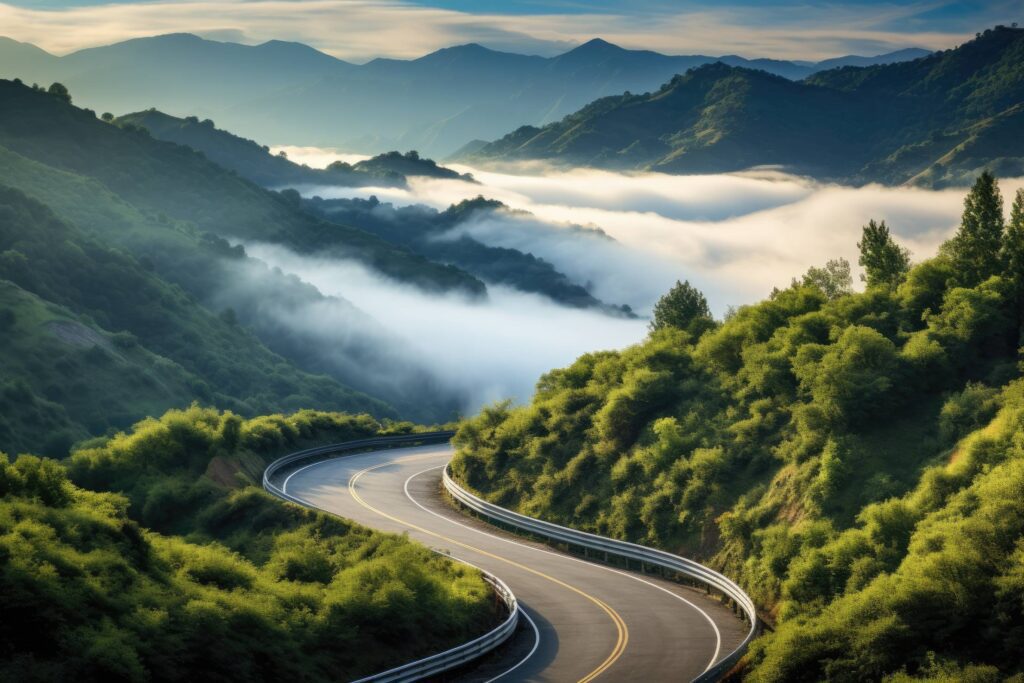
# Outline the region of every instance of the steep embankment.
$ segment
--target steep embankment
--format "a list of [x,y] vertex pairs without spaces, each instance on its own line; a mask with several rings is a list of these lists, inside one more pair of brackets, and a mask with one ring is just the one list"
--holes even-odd
[[[0,186],[0,280],[5,283],[1,314],[5,321],[3,366],[5,387],[0,447],[18,452],[43,446],[46,454],[58,455],[75,440],[113,428],[123,428],[142,417],[197,400],[214,402],[246,414],[319,405],[389,414],[389,408],[381,402],[347,388],[326,377],[312,376],[285,362],[227,316],[214,314],[131,256],[106,246],[55,215],[52,211],[18,191]],[[48,432],[46,443],[38,443],[40,432]]]

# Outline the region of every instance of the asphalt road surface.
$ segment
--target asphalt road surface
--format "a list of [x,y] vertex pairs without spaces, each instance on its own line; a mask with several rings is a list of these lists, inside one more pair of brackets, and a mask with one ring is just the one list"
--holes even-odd
[[525,632],[517,638],[527,643],[512,647],[486,666],[486,677],[477,672],[476,680],[573,682],[602,681],[688,681],[734,649],[745,636],[745,624],[721,603],[700,591],[657,578],[590,562],[520,538],[462,514],[446,503],[441,494],[441,472],[453,453],[449,445],[434,445],[350,455],[308,465],[281,474],[287,492],[315,507],[377,529],[408,534],[420,542],[482,568],[501,578],[514,592],[528,616]]

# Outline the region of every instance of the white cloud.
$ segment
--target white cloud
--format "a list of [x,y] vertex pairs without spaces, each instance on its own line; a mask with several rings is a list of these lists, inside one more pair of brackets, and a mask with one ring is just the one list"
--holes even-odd
[[376,345],[378,353],[395,360],[388,369],[390,381],[398,385],[412,373],[429,372],[444,392],[463,397],[465,413],[476,412],[483,404],[510,397],[522,401],[528,400],[541,373],[567,365],[583,353],[596,350],[622,348],[645,337],[646,321],[610,317],[596,312],[562,307],[547,299],[499,287],[490,287],[488,301],[472,301],[458,295],[436,296],[383,278],[356,262],[303,256],[272,244],[246,244],[248,254],[316,286],[324,294],[341,297],[374,317],[380,330],[356,339],[367,326],[344,309],[319,303],[275,312],[282,324],[310,333],[328,343],[333,333],[338,347]]
[[[770,171],[698,176],[672,176],[660,174],[625,174],[583,169],[564,171],[531,164],[516,175],[457,166],[473,173],[483,186],[448,180],[415,179],[409,190],[390,188],[303,188],[304,193],[331,197],[375,196],[397,204],[423,203],[438,208],[482,194],[533,214],[534,219],[492,217],[464,225],[459,229],[489,244],[520,249],[544,258],[579,281],[592,283],[595,294],[610,303],[628,303],[644,314],[675,279],[689,279],[704,290],[718,315],[729,306],[752,302],[829,258],[846,257],[857,271],[857,242],[868,219],[886,220],[896,236],[918,260],[929,257],[958,226],[965,189],[939,191],[871,185],[858,188],[826,184]],[[597,227],[616,240],[584,239],[566,229],[573,225]],[[1024,180],[1003,180],[1003,193],[1009,197]]]

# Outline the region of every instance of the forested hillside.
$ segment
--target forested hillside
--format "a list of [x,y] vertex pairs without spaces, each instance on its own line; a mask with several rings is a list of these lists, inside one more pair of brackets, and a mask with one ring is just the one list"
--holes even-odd
[[141,422],[130,432],[84,444],[66,464],[25,455],[12,462],[0,452],[0,588],[5,616],[0,622],[0,677],[4,680],[155,681],[300,679],[310,681],[350,680],[464,642],[490,627],[495,617],[491,592],[476,571],[454,563],[402,537],[371,531],[349,522],[277,501],[255,486],[267,458],[312,442],[352,439],[409,426],[380,424],[368,417],[309,411],[244,420],[233,414],[195,407]]
[[[180,145],[154,140],[142,129],[122,129],[68,103],[68,95],[57,87],[48,92],[0,81],[0,185],[21,190],[0,192],[6,211],[0,215],[0,277],[77,317],[102,340],[108,333],[156,355],[150,357],[178,367],[175,381],[140,384],[104,412],[96,398],[109,389],[84,363],[63,382],[36,382],[43,375],[16,353],[2,361],[7,384],[23,377],[34,400],[6,413],[0,449],[42,448],[31,435],[46,424],[56,445],[106,431],[198,398],[246,415],[308,407],[372,412],[380,417],[397,414],[431,423],[452,417],[462,398],[440,388],[429,369],[409,363],[402,346],[371,317],[341,297],[327,297],[311,286],[248,257],[238,240],[274,242],[296,251],[357,260],[403,285],[480,297],[487,292],[482,282],[464,271],[435,262],[348,225],[320,220],[301,209],[293,195],[267,191]],[[15,326],[8,341],[12,348],[50,348],[53,328]],[[346,331],[341,343],[322,328],[302,323],[312,313],[332,316]],[[83,353],[94,345],[85,339],[77,340]],[[402,372],[401,383],[391,376],[398,367]]]
[[483,285],[458,270],[433,264],[404,250],[398,249],[362,231],[319,222],[280,197],[213,163],[187,147],[155,140],[143,129],[126,130],[99,120],[93,112],[73,107],[66,92],[36,90],[15,82],[0,81],[0,146],[36,162],[95,180],[140,210],[193,224],[197,230],[224,237],[281,242],[301,251],[319,243],[325,232],[329,232],[336,243],[343,244],[350,256],[395,279],[434,291],[462,290],[471,294],[483,294]]
[[277,187],[307,184],[354,186],[372,185],[377,186],[406,186],[403,174],[387,168],[371,169],[339,162],[326,169],[316,169],[289,161],[286,156],[271,154],[269,148],[216,127],[213,121],[192,116],[179,118],[151,109],[110,119],[123,128],[144,128],[155,138],[186,146],[203,153],[210,160],[223,167],[234,171],[244,178],[264,187]]
[[[96,240],[19,191],[0,186],[0,315],[4,328],[0,366],[3,376],[0,422],[0,449],[16,452],[41,450],[46,455],[62,455],[74,440],[126,427],[142,417],[199,400],[215,403],[247,415],[313,406],[394,415],[383,402],[347,388],[329,378],[305,373],[272,352],[228,315],[217,315],[203,307],[180,288],[161,279],[145,264]],[[85,199],[66,194],[63,198],[88,206]]]
[[[596,308],[614,315],[633,315],[630,307],[610,305],[596,298],[583,286],[577,283],[543,259],[516,249],[487,245],[467,234],[459,234],[459,229],[476,221],[486,221],[490,219],[529,218],[527,212],[515,212],[500,202],[479,197],[452,205],[443,211],[420,205],[397,207],[389,203],[381,203],[374,195],[367,199],[325,199],[315,196],[302,201],[302,207],[326,220],[356,226],[399,246],[406,247],[436,262],[452,264],[486,282],[509,286],[522,291],[541,294],[559,303],[580,308]],[[598,235],[597,231],[587,230],[587,236]]]
[[461,174],[420,156],[416,151],[402,153],[395,151],[380,154],[351,164],[340,160],[334,161],[324,169],[316,169],[289,161],[285,153],[271,154],[269,148],[216,127],[213,121],[208,119],[201,121],[196,117],[177,118],[153,109],[109,119],[114,123],[126,129],[143,128],[156,138],[186,146],[200,152],[216,163],[259,185],[274,188],[308,185],[405,187],[407,175],[475,182],[471,174]]
[[1007,176],[1024,175],[1024,138],[1019,133],[1020,107],[1024,102],[1024,29],[997,26],[964,45],[910,61],[861,68],[849,66],[820,72],[798,83],[765,72],[718,63],[701,66],[671,79],[655,92],[601,98],[556,123],[541,127],[524,126],[488,145],[470,150],[465,156],[471,160],[545,159],[562,163],[682,173],[734,171],[761,165],[780,165],[791,171],[846,182],[914,183],[931,186],[966,185],[985,167]]
[[1024,507],[1024,387],[1018,353],[1024,316],[1024,189],[1014,196],[1008,223],[996,180],[985,173],[965,199],[962,226],[937,256],[911,266],[908,252],[893,240],[884,222],[866,225],[860,245],[867,290],[853,293],[849,264],[838,260],[814,269],[760,303],[742,307],[719,322],[711,319],[704,296],[684,282],[659,302],[647,341],[620,352],[593,353],[542,377],[530,406],[495,405],[459,428],[454,474],[490,499],[529,514],[619,538],[650,544],[701,559],[737,578],[755,599],[772,627],[745,659],[745,674],[757,681],[988,680],[1024,679]]

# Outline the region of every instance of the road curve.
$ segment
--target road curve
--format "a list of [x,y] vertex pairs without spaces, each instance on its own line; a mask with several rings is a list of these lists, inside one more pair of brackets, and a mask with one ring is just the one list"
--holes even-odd
[[286,492],[312,506],[380,530],[408,533],[412,538],[500,576],[513,591],[540,635],[537,645],[527,657],[495,672],[502,682],[523,681],[584,682],[595,681],[688,681],[734,649],[745,638],[745,625],[725,607],[702,592],[667,581],[588,562],[521,539],[459,513],[442,500],[440,483],[442,468],[453,455],[450,445],[433,445],[368,452],[321,461],[283,472],[277,482]]

